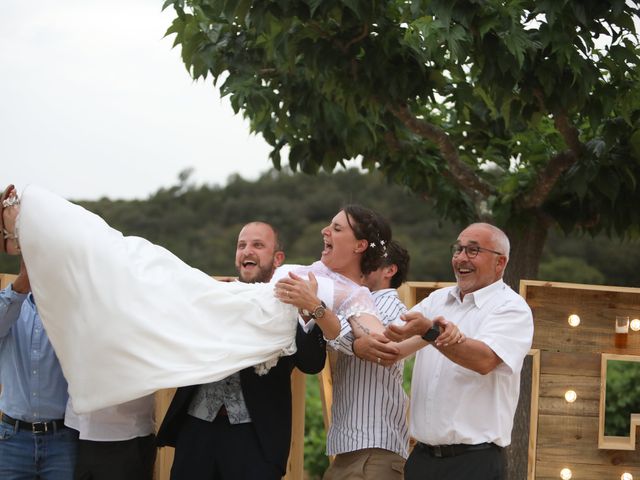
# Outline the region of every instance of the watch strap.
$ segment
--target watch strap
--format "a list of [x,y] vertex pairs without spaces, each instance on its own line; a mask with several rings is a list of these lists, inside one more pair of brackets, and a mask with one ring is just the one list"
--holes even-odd
[[422,335],[422,339],[428,342],[432,342],[436,340],[440,334],[440,330],[439,326],[434,324],[429,330]]

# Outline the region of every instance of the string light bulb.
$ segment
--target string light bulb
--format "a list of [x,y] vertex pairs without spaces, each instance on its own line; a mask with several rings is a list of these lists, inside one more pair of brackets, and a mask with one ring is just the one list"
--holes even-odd
[[575,327],[579,326],[581,320],[579,316],[576,314],[570,314],[568,318],[568,322],[570,326]]
[[633,476],[632,474],[628,472],[624,472],[621,476],[621,480],[633,480]]
[[577,397],[577,395],[575,391],[573,390],[569,390],[567,391],[566,391],[564,396],[566,401],[569,403],[572,403],[576,401]]
[[640,331],[640,319],[636,318],[635,318],[631,320],[630,325],[631,330],[636,331]]
[[560,472],[560,476],[562,480],[570,480],[572,477],[572,471],[568,468],[563,468]]

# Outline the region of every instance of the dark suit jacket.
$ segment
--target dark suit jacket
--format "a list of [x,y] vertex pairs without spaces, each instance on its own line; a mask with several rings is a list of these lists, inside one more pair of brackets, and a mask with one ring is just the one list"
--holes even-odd
[[[291,419],[292,405],[290,375],[295,366],[305,373],[312,374],[320,372],[324,366],[326,355],[326,343],[317,324],[307,335],[299,324],[296,335],[297,352],[293,355],[281,357],[276,366],[272,367],[267,374],[261,376],[256,374],[253,367],[240,371],[241,385],[245,401],[260,444],[267,460],[281,467],[284,474],[289,453],[291,437]],[[178,433],[185,418],[190,402],[198,387],[198,385],[178,388],[158,432],[157,439],[159,446],[175,446]]]

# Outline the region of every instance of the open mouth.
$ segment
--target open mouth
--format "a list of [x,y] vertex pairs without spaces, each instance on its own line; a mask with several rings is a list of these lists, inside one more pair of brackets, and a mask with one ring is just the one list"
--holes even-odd
[[331,252],[333,248],[332,244],[329,243],[325,241],[324,244],[324,248],[322,251],[322,255],[325,255]]
[[464,266],[458,266],[456,269],[457,273],[460,275],[465,275],[472,274],[475,270],[472,268]]
[[241,263],[241,264],[243,268],[251,268],[257,266],[257,262],[256,262],[252,260],[246,260]]

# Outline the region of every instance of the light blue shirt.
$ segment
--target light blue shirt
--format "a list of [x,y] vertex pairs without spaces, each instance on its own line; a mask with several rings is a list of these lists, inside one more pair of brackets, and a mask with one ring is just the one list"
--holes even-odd
[[0,410],[13,418],[30,422],[37,422],[63,418],[68,397],[66,381],[63,376],[59,362],[43,327],[32,294],[20,294],[14,291],[11,285],[0,291],[0,382],[2,389],[0,396]]

